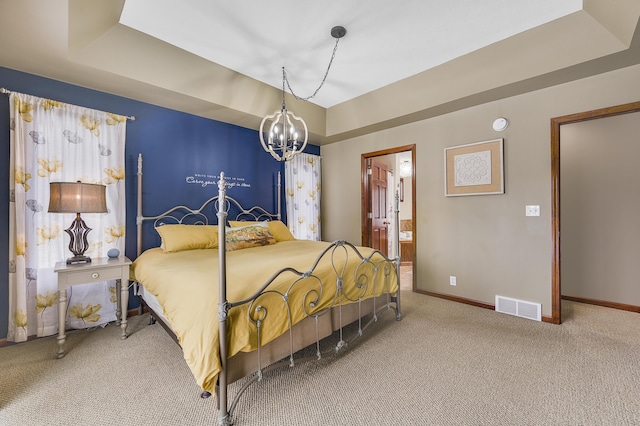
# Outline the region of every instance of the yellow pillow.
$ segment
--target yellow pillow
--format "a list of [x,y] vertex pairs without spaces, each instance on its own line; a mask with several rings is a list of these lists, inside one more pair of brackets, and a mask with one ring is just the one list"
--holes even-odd
[[212,249],[218,247],[218,231],[217,226],[207,225],[165,224],[155,228],[159,234],[162,240],[162,248],[165,253],[196,249]]
[[[288,228],[283,222],[278,220],[272,221],[266,221],[270,231],[274,237],[277,242],[294,240],[295,239]],[[237,228],[251,224],[265,223],[265,222],[247,221],[229,221],[229,225],[233,228]]]
[[225,233],[226,251],[230,251],[253,247],[275,244],[276,242],[275,238],[266,225],[262,224],[255,224],[236,228],[227,228]]

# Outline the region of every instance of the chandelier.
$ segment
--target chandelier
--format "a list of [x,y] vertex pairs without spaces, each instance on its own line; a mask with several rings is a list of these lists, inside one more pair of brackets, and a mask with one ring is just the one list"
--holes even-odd
[[[337,50],[339,40],[346,35],[346,29],[341,26],[336,26],[331,29],[331,34],[336,40],[332,55],[329,64],[322,80],[319,86],[312,95],[305,97],[299,97],[293,92],[286,73],[285,67],[282,67],[282,104],[280,109],[264,117],[260,125],[259,132],[260,141],[264,149],[269,153],[278,161],[287,161],[292,159],[296,155],[304,151],[308,140],[308,129],[304,120],[287,109],[285,101],[285,84],[295,99],[306,101],[314,97],[319,91],[325,82]],[[265,142],[265,134],[267,138]]]

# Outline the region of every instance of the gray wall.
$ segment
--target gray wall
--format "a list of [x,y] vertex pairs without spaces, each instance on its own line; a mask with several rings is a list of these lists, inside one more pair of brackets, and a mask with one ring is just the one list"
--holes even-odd
[[561,239],[562,255],[561,286],[563,295],[640,306],[640,178],[638,164],[640,157],[640,112],[561,126]]
[[[550,124],[551,118],[640,100],[640,65],[623,69],[488,103],[387,130],[322,146],[321,151],[324,161],[323,238],[327,240],[346,239],[355,243],[360,243],[360,154],[415,143],[416,155],[417,262],[416,269],[418,288],[494,304],[495,294],[541,303],[544,316],[551,316],[551,258],[552,252],[550,203],[551,195]],[[505,138],[505,195],[450,197],[444,197],[443,151],[445,147],[498,138]],[[491,126],[494,119],[503,116],[510,120],[510,127],[504,132],[494,132]],[[541,206],[541,217],[525,217],[525,205],[536,204]],[[449,286],[449,275],[457,275],[457,287]]]

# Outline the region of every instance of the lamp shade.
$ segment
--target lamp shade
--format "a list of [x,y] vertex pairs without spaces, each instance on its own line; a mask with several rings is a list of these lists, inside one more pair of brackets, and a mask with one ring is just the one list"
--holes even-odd
[[73,183],[69,182],[50,182],[50,202],[48,212],[59,213],[106,213],[106,185],[92,184],[77,182]]

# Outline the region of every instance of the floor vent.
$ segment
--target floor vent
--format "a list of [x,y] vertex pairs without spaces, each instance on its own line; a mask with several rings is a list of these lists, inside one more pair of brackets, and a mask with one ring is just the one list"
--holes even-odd
[[541,304],[514,299],[496,295],[495,300],[495,311],[533,320],[541,321]]

